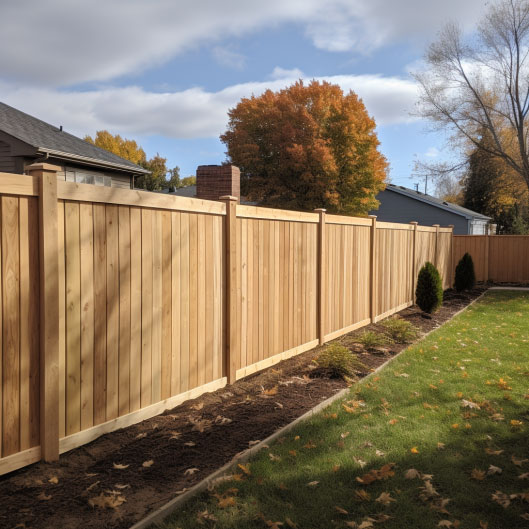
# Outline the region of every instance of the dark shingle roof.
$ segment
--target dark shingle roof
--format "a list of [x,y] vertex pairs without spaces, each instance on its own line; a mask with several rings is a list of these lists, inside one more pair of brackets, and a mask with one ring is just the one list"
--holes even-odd
[[43,152],[48,152],[59,157],[96,162],[100,162],[102,165],[111,166],[135,173],[149,173],[145,169],[123,158],[89,143],[56,127],[0,102],[0,130]]
[[386,188],[387,190],[396,192],[410,197],[443,209],[468,218],[473,218],[485,220],[491,220],[491,217],[486,216],[458,205],[444,201],[441,199],[401,186],[390,184],[388,184]]

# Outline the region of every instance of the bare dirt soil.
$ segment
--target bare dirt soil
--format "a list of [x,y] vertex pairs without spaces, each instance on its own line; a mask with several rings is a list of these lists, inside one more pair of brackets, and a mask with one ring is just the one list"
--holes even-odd
[[[217,391],[187,402],[161,415],[107,435],[61,456],[60,461],[52,464],[39,463],[4,476],[0,477],[0,528],[45,529],[103,528],[126,529],[186,489],[192,486],[257,441],[264,438],[348,385],[343,379],[315,376],[313,359],[319,354],[316,348]],[[482,293],[485,288],[479,288],[467,293],[446,292],[443,307],[430,318],[424,317],[416,306],[400,311],[399,316],[412,322],[423,334],[440,325]],[[360,379],[407,346],[394,344],[376,352],[364,352],[355,340],[365,329],[381,331],[380,325],[373,324],[335,340],[355,350],[365,367],[358,374]]]

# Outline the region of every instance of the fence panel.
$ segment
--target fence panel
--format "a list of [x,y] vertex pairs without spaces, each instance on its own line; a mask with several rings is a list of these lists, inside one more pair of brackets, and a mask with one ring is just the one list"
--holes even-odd
[[524,283],[529,282],[529,236],[489,236],[489,279],[496,282],[520,282]]
[[[77,201],[59,201],[60,305],[62,326],[60,340],[60,436],[64,438],[218,380],[222,377],[223,339],[223,217],[216,215]],[[61,449],[70,449],[77,441],[66,439]]]
[[317,339],[316,291],[317,281],[317,224],[313,222],[314,216],[309,214],[304,221],[277,220],[271,210],[241,207],[237,220],[237,242],[236,246],[237,274],[237,296],[239,307],[237,325],[239,337],[239,348],[237,362],[237,378],[245,376],[277,361],[314,346]]
[[[40,442],[39,423],[39,348],[39,240],[38,201],[36,197],[0,195],[1,242],[0,246],[1,262],[1,301],[2,305],[0,316],[2,331],[0,335],[0,379],[2,386],[0,393],[0,457],[5,458],[38,447]],[[26,463],[39,459],[38,451],[33,450]]]
[[437,249],[437,267],[441,275],[443,282],[443,288],[448,290],[452,285],[452,229],[441,228],[441,230],[438,236]]
[[325,295],[325,309],[324,313],[325,325],[325,340],[329,340],[357,326],[365,325],[370,317],[369,291],[371,278],[370,265],[370,227],[363,225],[353,225],[350,218],[348,224],[338,223],[339,218],[328,215],[326,223],[326,230],[324,255],[326,262],[325,268],[327,272],[324,291]]
[[381,221],[377,226],[376,240],[377,244],[376,252],[377,256],[377,268],[375,277],[378,285],[376,300],[376,313],[379,318],[386,316],[412,304],[413,276],[412,264],[413,252],[413,226],[401,225],[400,229]]

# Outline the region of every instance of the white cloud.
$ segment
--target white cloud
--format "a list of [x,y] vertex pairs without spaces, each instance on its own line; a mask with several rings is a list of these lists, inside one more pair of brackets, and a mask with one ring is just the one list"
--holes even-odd
[[[12,85],[0,82],[0,100],[55,125],[63,124],[65,129],[77,135],[92,134],[97,130],[105,129],[129,136],[159,135],[176,138],[197,138],[216,137],[225,130],[228,109],[235,106],[242,97],[261,94],[267,89],[278,90],[298,80],[299,69],[286,71],[282,78],[264,82],[252,82],[233,85],[213,93],[202,88],[193,88],[176,92],[155,93],[147,91],[139,87],[111,88],[81,92],[43,88],[17,88]],[[369,113],[381,125],[407,122],[412,121],[408,113],[415,101],[418,90],[413,82],[395,77],[385,77],[378,75],[344,75],[320,78],[340,85],[344,91],[354,90],[363,100]]]
[[300,69],[296,68],[290,69],[286,69],[276,66],[270,75],[270,78],[275,80],[280,79],[300,79],[306,76],[304,74]]
[[484,11],[483,0],[445,0],[441,2],[426,2],[422,0],[340,0],[266,0],[197,0],[190,2],[167,0],[93,0],[89,2],[66,0],[3,0],[1,9],[0,32],[0,77],[7,81],[14,80],[58,86],[67,86],[85,82],[104,81],[131,74],[162,64],[178,54],[204,43],[217,45],[224,40],[287,23],[299,24],[317,48],[333,51],[366,51],[401,40],[426,40],[431,38],[448,17],[453,17],[470,27]]
[[425,153],[424,154],[425,157],[432,158],[436,158],[440,155],[440,151],[435,147],[429,147]]

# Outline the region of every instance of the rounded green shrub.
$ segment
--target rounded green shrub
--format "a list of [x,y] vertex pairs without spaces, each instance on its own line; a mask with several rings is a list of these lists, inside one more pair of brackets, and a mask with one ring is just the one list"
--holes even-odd
[[475,285],[476,281],[475,271],[473,261],[471,256],[469,253],[465,253],[458,263],[455,270],[455,289],[459,292],[466,290],[472,289]]
[[435,266],[428,261],[421,269],[418,276],[416,291],[416,303],[423,311],[430,314],[436,311],[442,303],[443,299],[443,290],[441,277]]
[[322,350],[316,358],[316,362],[319,367],[323,368],[329,372],[330,376],[343,377],[354,377],[356,369],[364,367],[355,354],[350,351],[347,347],[339,344],[330,344]]

